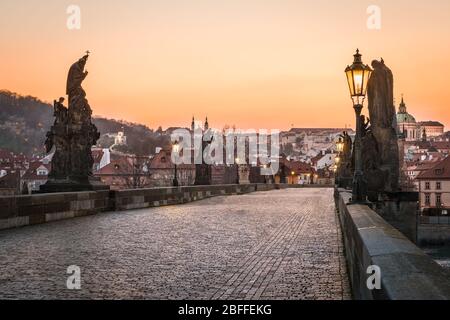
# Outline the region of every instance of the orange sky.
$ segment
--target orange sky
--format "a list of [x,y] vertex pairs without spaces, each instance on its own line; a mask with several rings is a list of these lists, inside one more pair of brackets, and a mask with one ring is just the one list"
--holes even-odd
[[[31,95],[50,101],[64,94],[68,67],[88,49],[93,52],[87,68],[90,73],[84,84],[94,114],[143,123],[151,127],[188,126],[193,115],[202,119],[208,114],[212,126],[220,128],[226,123],[241,128],[289,129],[292,124],[297,127],[341,127],[354,123],[353,112],[344,73],[345,66],[351,63],[354,50],[359,47],[366,63],[382,56],[395,75],[395,94],[398,100],[403,92],[410,112],[419,120],[440,120],[448,127],[450,123],[450,93],[446,79],[450,71],[450,0],[413,1],[401,0],[317,0],[313,1],[291,0],[127,0],[79,0],[75,1],[49,0],[1,0],[0,5],[0,88]],[[82,11],[82,26],[80,31],[69,31],[66,27],[66,10],[69,4],[78,4]],[[382,8],[382,29],[378,31],[366,29],[367,7],[373,3]]]

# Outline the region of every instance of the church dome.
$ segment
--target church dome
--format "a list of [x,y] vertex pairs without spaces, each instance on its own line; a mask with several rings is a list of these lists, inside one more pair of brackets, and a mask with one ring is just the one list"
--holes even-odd
[[416,121],[414,117],[408,113],[397,113],[397,121],[399,124],[404,123],[416,123]]
[[416,123],[416,119],[410,114],[407,111],[406,105],[402,96],[402,100],[400,104],[398,113],[397,114],[397,122],[398,124],[411,123]]

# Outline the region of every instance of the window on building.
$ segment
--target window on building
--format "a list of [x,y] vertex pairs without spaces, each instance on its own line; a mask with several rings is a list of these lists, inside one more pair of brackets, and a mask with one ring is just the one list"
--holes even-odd
[[431,201],[430,194],[425,194],[425,205],[429,206],[431,203]]
[[437,190],[441,190],[441,182],[436,182],[436,188]]
[[441,207],[442,203],[441,204],[441,199],[442,195],[440,194],[436,194],[436,207]]
[[430,188],[430,182],[426,182],[425,184],[425,188],[426,190],[430,190],[431,186]]

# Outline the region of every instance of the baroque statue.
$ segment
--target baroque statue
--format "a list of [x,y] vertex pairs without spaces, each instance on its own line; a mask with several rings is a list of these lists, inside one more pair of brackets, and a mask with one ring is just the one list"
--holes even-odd
[[364,174],[368,181],[368,191],[374,193],[395,192],[399,190],[399,151],[397,137],[397,128],[393,89],[394,81],[392,72],[385,64],[383,60],[379,61],[376,60],[372,62],[373,72],[368,84],[368,105],[370,120],[362,116],[360,120],[363,129],[362,138],[362,156]]
[[100,135],[96,127],[91,121],[92,111],[86,97],[86,93],[82,86],[82,84],[88,74],[85,68],[89,55],[89,51],[84,56],[71,66],[68,75],[66,89],[66,93],[68,96],[68,109],[63,104],[65,99],[61,97],[58,101],[54,101],[54,114],[55,120],[53,125],[47,134],[47,138],[45,144],[47,153],[53,152],[52,162],[52,166],[48,181],[45,185],[41,186],[41,192],[60,192],[73,191],[104,190],[109,188],[101,183],[100,180],[93,177],[93,166],[94,162],[91,149],[100,137]]

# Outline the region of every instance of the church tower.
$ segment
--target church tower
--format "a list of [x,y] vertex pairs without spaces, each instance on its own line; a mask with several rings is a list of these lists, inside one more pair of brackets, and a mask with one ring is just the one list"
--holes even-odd
[[406,104],[403,95],[400,103],[397,115],[397,132],[402,133],[406,141],[415,141],[420,140],[420,135],[421,135],[418,123],[417,123],[415,118],[410,114],[408,113]]
[[408,113],[407,112],[407,109],[406,104],[405,104],[403,95],[402,94],[402,98],[399,108],[399,113],[404,114]]

